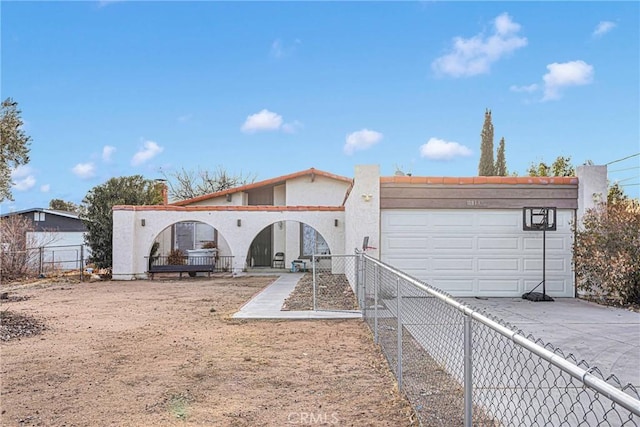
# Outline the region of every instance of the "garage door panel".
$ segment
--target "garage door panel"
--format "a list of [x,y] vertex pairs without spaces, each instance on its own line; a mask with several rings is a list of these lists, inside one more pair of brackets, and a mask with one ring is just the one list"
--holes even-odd
[[[518,209],[507,210],[467,209],[462,210],[440,209],[410,210],[389,209],[382,211],[381,252],[382,260],[455,296],[519,296],[526,291],[525,287],[538,285],[542,276],[542,232],[522,231],[522,211]],[[571,251],[573,234],[569,225],[561,231],[560,220],[568,224],[573,215],[573,210],[558,211],[558,230],[546,232],[546,256],[547,282],[555,285],[546,287],[552,297],[572,297],[574,292]],[[403,224],[404,219],[409,219],[411,225]]]
[[485,294],[492,294],[499,296],[506,293],[510,293],[516,296],[520,295],[521,280],[517,279],[498,279],[494,278],[492,279],[478,279],[478,292]]
[[510,237],[490,237],[492,236],[482,237],[482,236],[477,238],[478,244],[478,249],[483,250],[483,249],[500,250],[517,250],[520,246],[521,238],[516,236]]
[[472,272],[474,271],[474,262],[473,258],[469,257],[463,258],[449,258],[433,257],[431,265],[432,265],[431,269],[436,273],[444,271],[455,272],[457,273]]
[[432,237],[431,240],[431,248],[437,250],[460,249],[473,249],[474,243],[474,237]]
[[478,227],[496,227],[508,229],[512,230],[516,230],[521,229],[522,226],[520,217],[516,217],[509,213],[495,212],[488,211],[486,215],[482,215],[477,217]]
[[468,215],[465,215],[461,213],[454,213],[450,212],[448,213],[438,213],[430,215],[430,224],[435,228],[439,228],[446,227],[444,228],[463,227],[474,227],[474,218]]
[[431,285],[450,293],[470,293],[474,292],[474,285],[475,279],[470,278],[468,279],[456,279],[437,277],[433,277],[433,279],[426,282]]
[[[547,251],[556,249],[557,250],[563,251],[567,249],[571,249],[571,240],[567,240],[567,234],[558,236],[550,233],[557,233],[551,231],[546,234],[545,245]],[[524,249],[529,250],[538,251],[542,257],[543,242],[542,233],[538,237],[524,237]]]
[[394,249],[426,249],[428,246],[428,237],[419,237],[399,236],[389,238],[385,243],[386,248],[393,250]]
[[517,273],[521,268],[521,258],[478,258],[478,266],[477,271],[482,274],[487,273],[496,272],[500,272],[509,271],[513,273]]
[[397,227],[401,229],[408,227],[417,226],[422,227],[428,225],[427,215],[422,214],[418,214],[412,211],[413,212],[407,212],[399,213],[398,215],[388,216],[385,219],[384,225],[388,227]]
[[[545,268],[547,273],[552,272],[563,272],[568,269],[567,263],[565,259],[555,258],[551,259],[547,258],[545,262]],[[541,275],[542,273],[543,264],[542,259],[524,259],[524,272],[539,272]]]
[[404,269],[419,270],[428,271],[430,268],[430,264],[428,259],[420,258],[400,258],[393,257],[386,259],[386,263],[387,262],[395,267],[405,271]]

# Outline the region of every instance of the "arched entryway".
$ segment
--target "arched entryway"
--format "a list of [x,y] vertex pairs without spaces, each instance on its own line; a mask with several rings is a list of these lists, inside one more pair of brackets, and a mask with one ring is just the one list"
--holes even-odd
[[[232,271],[232,258],[229,244],[217,229],[211,225],[200,221],[178,221],[164,228],[154,239],[149,252],[149,265],[173,265],[202,264],[211,265],[214,271]],[[188,274],[195,276],[194,272]]]
[[288,268],[293,260],[311,259],[313,254],[331,254],[331,249],[327,241],[319,231],[307,223],[289,220],[275,222],[262,229],[254,238],[249,247],[247,254],[246,265],[250,268],[259,268],[263,267],[276,268]]

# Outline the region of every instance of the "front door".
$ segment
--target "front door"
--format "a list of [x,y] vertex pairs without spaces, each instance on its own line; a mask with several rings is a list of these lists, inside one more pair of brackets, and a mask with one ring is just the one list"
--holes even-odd
[[257,235],[252,244],[250,251],[250,256],[253,261],[253,266],[258,267],[264,267],[271,266],[272,258],[272,226],[268,226]]

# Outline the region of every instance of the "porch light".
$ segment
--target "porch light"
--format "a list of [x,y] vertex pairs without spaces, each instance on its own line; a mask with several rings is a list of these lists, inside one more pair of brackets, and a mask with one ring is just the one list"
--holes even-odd
[[334,226],[337,227],[338,227],[339,221],[338,223],[338,219],[334,219]]
[[241,227],[241,219],[237,219],[237,226],[240,227]]
[[226,195],[226,200],[227,202],[231,202],[232,200],[232,196],[230,193]]
[[144,218],[142,219],[141,220],[141,225],[143,228],[146,224],[146,222]]
[[370,202],[373,196],[371,195],[373,194],[362,194],[362,196],[361,196],[364,200],[366,202]]

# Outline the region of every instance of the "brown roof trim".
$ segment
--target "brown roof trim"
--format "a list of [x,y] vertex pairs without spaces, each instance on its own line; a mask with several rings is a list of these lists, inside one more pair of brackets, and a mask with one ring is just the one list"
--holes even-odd
[[447,185],[492,184],[515,185],[522,184],[545,185],[563,185],[578,184],[578,177],[515,177],[488,176],[470,177],[427,177],[405,176],[392,176],[390,177],[380,177],[381,184],[391,183],[404,184],[449,184]]
[[308,175],[317,176],[321,176],[332,179],[351,183],[353,179],[342,176],[333,174],[313,168],[257,182],[205,195],[172,203],[171,205],[182,206],[230,194],[249,190],[265,186],[274,185],[284,182],[288,180]]
[[111,209],[114,211],[169,211],[183,212],[212,211],[245,211],[268,212],[306,211],[311,211],[315,212],[322,211],[345,211],[345,206],[283,206],[261,205],[246,205],[236,206],[238,205],[228,206],[224,205],[220,206],[187,206],[165,205],[146,205],[142,206],[124,205],[116,205]]

